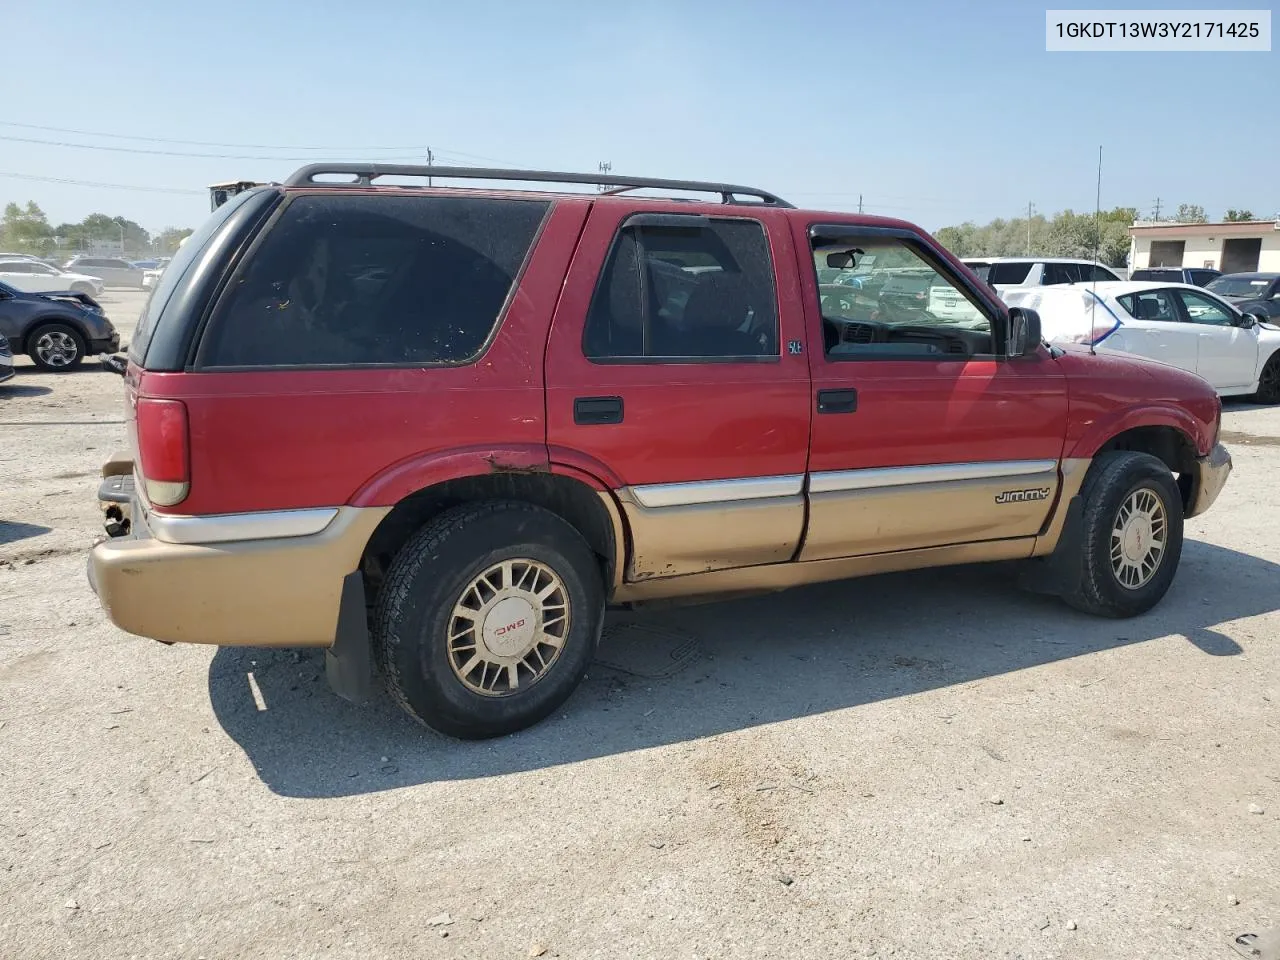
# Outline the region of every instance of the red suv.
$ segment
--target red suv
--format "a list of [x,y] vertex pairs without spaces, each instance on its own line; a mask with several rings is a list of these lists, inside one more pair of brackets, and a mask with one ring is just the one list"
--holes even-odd
[[[304,167],[286,182],[249,189],[220,207],[180,250],[150,297],[131,346],[126,378],[132,449],[104,466],[103,498],[114,536],[93,548],[89,576],[112,620],[127,631],[168,642],[325,647],[333,687],[353,700],[368,695],[378,672],[404,708],[433,728],[464,738],[505,734],[544,718],[572,693],[593,655],[607,604],[772,590],[820,580],[977,561],[1026,560],[1024,583],[1098,615],[1129,616],[1149,609],[1166,593],[1179,562],[1184,519],[1210,507],[1232,468],[1219,440],[1220,402],[1205,381],[1161,364],[1044,346],[1034,311],[1012,309],[920,228],[893,219],[796,209],[768,192],[732,185],[534,172],[335,164]],[[391,185],[384,180],[426,177],[612,186],[602,194]],[[945,316],[930,311],[934,298],[894,300],[905,283],[948,294]],[[716,194],[712,201],[633,195],[636,188]],[[827,284],[825,278],[874,272],[876,282]]]

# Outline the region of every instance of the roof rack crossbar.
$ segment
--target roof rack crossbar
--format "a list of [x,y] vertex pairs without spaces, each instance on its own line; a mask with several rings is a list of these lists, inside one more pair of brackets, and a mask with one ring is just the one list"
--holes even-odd
[[746,186],[722,183],[622,176],[602,172],[590,174],[533,170],[363,163],[312,163],[298,169],[284,182],[284,186],[343,185],[315,179],[325,175],[348,175],[353,177],[352,185],[370,185],[374,179],[387,176],[408,177],[430,177],[596,185],[616,188],[605,192],[612,194],[628,190],[648,188],[717,193],[725,204],[741,203],[739,196],[756,198],[752,203],[792,209],[790,204],[770,192]]

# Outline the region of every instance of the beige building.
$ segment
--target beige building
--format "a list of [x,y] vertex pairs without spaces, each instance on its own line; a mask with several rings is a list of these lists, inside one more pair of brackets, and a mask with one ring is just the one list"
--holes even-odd
[[1216,269],[1224,273],[1263,272],[1280,272],[1280,220],[1204,223],[1137,222],[1129,228],[1131,243],[1129,270],[1151,267],[1188,267]]

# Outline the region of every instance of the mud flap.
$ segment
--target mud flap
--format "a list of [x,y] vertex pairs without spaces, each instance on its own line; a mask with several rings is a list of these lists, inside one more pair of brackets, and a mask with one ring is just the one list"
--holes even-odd
[[1072,595],[1080,589],[1082,570],[1080,555],[1083,539],[1083,500],[1077,495],[1069,502],[1062,530],[1057,544],[1053,552],[1047,556],[1035,558],[1023,564],[1018,583],[1019,587],[1030,592],[1062,596]]
[[331,688],[339,697],[354,703],[366,703],[374,697],[375,677],[367,615],[365,590],[362,574],[357,570],[344,578],[334,644],[326,651],[326,677]]

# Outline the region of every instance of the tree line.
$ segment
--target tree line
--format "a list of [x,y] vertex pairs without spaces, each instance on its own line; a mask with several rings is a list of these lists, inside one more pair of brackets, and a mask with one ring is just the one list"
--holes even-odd
[[[942,228],[935,233],[936,239],[955,255],[962,257],[989,256],[1053,256],[1094,259],[1111,266],[1125,266],[1130,249],[1128,229],[1138,217],[1137,208],[1118,207],[1099,213],[1078,214],[1068,208],[1049,219],[1040,214],[1027,218],[997,219],[980,226],[971,221]],[[1176,222],[1193,223],[1208,222],[1202,206],[1182,203],[1172,219]],[[1233,209],[1226,211],[1226,221],[1250,221],[1256,219],[1251,211]]]
[[112,250],[125,256],[141,257],[145,255],[167,256],[175,253],[181,240],[192,233],[192,229],[169,227],[154,235],[137,223],[122,216],[109,216],[103,213],[90,214],[78,223],[50,224],[41,207],[32,200],[23,205],[13,202],[6,204],[0,223],[0,250],[13,253],[24,253],[42,257],[70,256],[93,248],[95,244],[109,246]]

